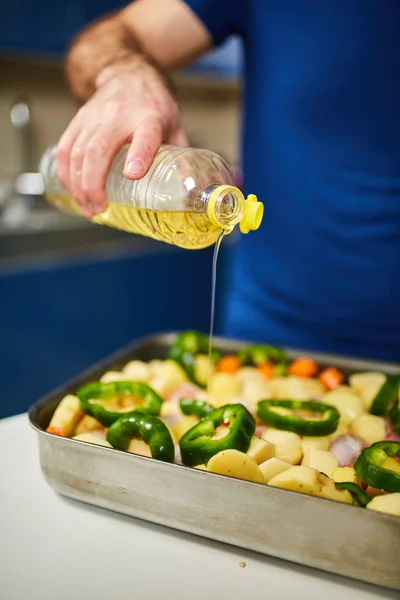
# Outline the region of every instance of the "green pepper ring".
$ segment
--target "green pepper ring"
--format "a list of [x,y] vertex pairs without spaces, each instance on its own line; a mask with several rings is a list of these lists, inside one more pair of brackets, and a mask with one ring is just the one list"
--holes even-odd
[[393,429],[399,434],[400,434],[400,399],[396,402],[395,402],[389,413],[389,418],[390,418]]
[[[183,463],[188,466],[196,466],[200,464],[206,464],[214,455],[223,450],[231,449],[235,449],[245,453],[248,449],[255,431],[256,425],[255,419],[243,405],[239,404],[232,404],[223,406],[211,412],[196,425],[184,434],[180,441],[180,448]],[[212,440],[212,437],[218,427],[224,423],[229,424],[229,431],[224,437]]]
[[[174,343],[170,348],[167,357],[168,358],[175,361],[185,372],[190,381],[196,385],[203,388],[206,387],[204,383],[198,381],[195,374],[195,354],[208,354],[209,346],[209,340],[204,334],[194,331],[187,331],[178,335]],[[211,356],[213,362],[217,362],[219,360],[220,354],[217,350],[212,349]]]
[[380,416],[385,416],[387,412],[390,408],[393,402],[398,397],[400,382],[400,375],[389,375],[378,391],[371,405],[370,409],[370,413]]
[[[258,401],[257,417],[264,423],[274,428],[293,432],[300,435],[311,436],[324,436],[333,433],[336,429],[339,421],[340,415],[337,409],[330,405],[320,402],[296,400],[284,400],[271,399]],[[272,407],[279,407],[297,411],[304,410],[322,413],[322,417],[319,421],[305,419],[301,417],[289,415],[281,415],[274,411]]]
[[122,416],[110,426],[107,435],[107,441],[115,448],[123,450],[127,450],[131,441],[134,437],[141,439],[149,445],[153,459],[174,463],[175,448],[171,435],[167,427],[162,420],[157,417],[147,414],[139,410],[135,410]]
[[259,366],[267,361],[272,360],[282,365],[289,363],[289,359],[286,353],[279,348],[267,345],[249,345],[238,351],[238,358],[242,365],[248,364],[250,362],[258,366]]
[[185,415],[189,416],[193,415],[198,417],[201,419],[211,413],[214,409],[214,407],[204,401],[187,398],[181,398],[179,402],[181,412]]
[[353,505],[364,507],[372,500],[365,491],[357,484],[353,482],[338,482],[334,486],[339,490],[343,490],[347,491],[352,495]]
[[372,487],[391,493],[400,492],[400,473],[381,467],[382,463],[389,457],[400,457],[400,442],[390,441],[388,440],[375,443],[362,451],[354,465],[354,469],[357,475],[362,482]]
[[154,390],[144,383],[128,381],[116,381],[107,383],[99,382],[89,383],[78,390],[77,395],[80,401],[83,412],[97,419],[104,427],[108,427],[128,411],[109,411],[100,402],[93,402],[93,400],[105,400],[110,399],[116,396],[133,396],[143,399],[143,405],[138,407],[143,412],[156,416],[160,414],[162,403],[162,399]]

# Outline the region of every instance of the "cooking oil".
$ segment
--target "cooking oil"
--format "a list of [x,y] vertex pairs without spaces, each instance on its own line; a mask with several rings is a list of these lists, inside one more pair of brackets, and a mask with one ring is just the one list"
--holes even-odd
[[[162,145],[149,171],[142,179],[134,181],[124,177],[123,171],[128,149],[127,145],[119,153],[114,160],[107,179],[106,189],[109,202],[107,210],[91,219],[99,224],[142,235],[187,249],[201,249],[215,244],[221,233],[229,234],[238,223],[243,234],[259,228],[263,215],[263,206],[253,194],[246,199],[237,187],[232,171],[223,159],[214,153],[206,150]],[[69,195],[58,179],[55,148],[50,148],[41,161],[41,170],[44,180],[46,197],[59,210],[77,216],[82,216],[78,202]]]

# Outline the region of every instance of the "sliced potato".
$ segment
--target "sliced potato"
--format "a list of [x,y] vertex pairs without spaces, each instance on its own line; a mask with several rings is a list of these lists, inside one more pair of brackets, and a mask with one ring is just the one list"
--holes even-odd
[[396,473],[400,473],[400,465],[395,459],[391,457],[387,457],[383,463],[381,464],[381,468],[384,468],[389,469],[396,472]]
[[369,498],[373,498],[377,496],[387,495],[388,493],[386,491],[371,487],[372,486],[368,486],[366,490],[366,493],[371,497]]
[[151,457],[151,453],[150,448],[148,444],[142,440],[134,438],[135,439],[132,439],[129,445],[127,450],[128,452],[148,457]]
[[368,509],[390,514],[397,516],[400,516],[400,493],[390,493],[390,494],[378,496],[374,497],[368,504],[367,507]]
[[278,378],[267,382],[271,395],[270,397],[281,399],[285,399],[308,400],[314,398],[319,398],[324,394],[325,388],[318,380],[309,378],[302,378],[295,376],[288,376],[290,377]]
[[68,438],[71,436],[78,422],[81,418],[83,414],[78,397],[74,395],[66,395],[61,401],[57,407],[50,421],[49,427],[60,428]]
[[274,477],[269,481],[268,485],[307,494],[320,496],[323,485],[319,478],[319,472],[312,468],[307,466],[295,466],[282,472]]
[[385,420],[381,417],[369,414],[358,416],[350,425],[349,430],[352,435],[357,436],[364,440],[368,446],[378,441],[384,440],[386,435],[386,425]]
[[126,364],[122,371],[127,380],[137,381],[145,383],[149,383],[151,376],[151,368],[148,363],[138,360],[132,360]]
[[202,465],[198,465],[193,468],[204,471],[208,471],[207,466],[203,464]]
[[107,440],[101,438],[89,432],[85,432],[87,433],[82,433],[73,437],[73,439],[90,443],[107,447],[112,447]]
[[353,499],[348,491],[340,491],[336,489],[334,482],[311,467],[305,466],[296,466],[281,473],[270,480],[268,485],[307,494],[326,498],[351,504]]
[[209,461],[207,465],[208,470],[211,472],[236,478],[259,483],[264,483],[264,478],[255,460],[246,454],[234,449],[229,449],[220,452],[213,456]]
[[330,478],[332,478],[333,472],[337,469],[339,465],[335,455],[331,452],[314,448],[310,448],[305,454],[301,464],[305,466],[309,466],[325,474]]
[[124,381],[125,379],[125,375],[121,372],[123,371],[107,371],[100,379],[101,383],[105,383],[117,381]]
[[185,433],[199,422],[198,418],[194,416],[184,416],[172,426],[173,431],[178,442]]
[[331,436],[303,436],[301,439],[301,446],[304,455],[310,448],[315,448],[321,450],[328,450],[330,446],[331,440]]
[[195,356],[194,370],[195,376],[198,382],[199,382],[203,385],[207,384],[209,379],[215,371],[215,367],[207,355],[199,354]]
[[76,426],[74,430],[74,436],[101,428],[102,426],[94,417],[85,414],[79,421]]
[[365,414],[365,409],[364,404],[360,396],[353,390],[347,386],[340,386],[337,388],[324,394],[321,401],[336,407],[341,416],[339,425],[347,426],[351,423],[358,417]]
[[230,400],[238,396],[240,392],[240,384],[235,374],[232,374],[220,372],[215,372],[210,380],[209,392],[211,403],[217,407],[223,406],[225,404],[229,404]]
[[182,416],[182,413],[178,402],[173,402],[168,400],[163,402],[161,407],[160,414],[161,417],[178,417]]
[[333,471],[332,478],[336,483],[350,482],[360,485],[360,482],[355,471],[353,467],[338,467]]
[[301,461],[303,454],[301,446],[301,438],[297,434],[289,432],[269,428],[262,433],[262,439],[271,443],[275,446],[275,456],[288,463],[295,465]]
[[258,465],[266,461],[274,456],[275,452],[275,447],[272,443],[262,439],[256,436],[253,436],[248,450],[247,455],[254,459]]
[[364,373],[356,373],[349,377],[350,386],[359,393],[363,400],[366,409],[369,410],[373,400],[381,387],[388,377],[380,372],[366,372]]
[[157,369],[157,375],[151,378],[148,385],[157,392],[161,397],[166,398],[177,388],[184,383],[188,381],[186,374],[180,366],[174,361],[170,360],[162,361],[162,365],[159,365]]
[[158,376],[163,367],[164,361],[159,359],[156,359],[152,360],[147,363],[149,367],[150,371],[150,378],[154,378],[154,377]]
[[273,457],[260,464],[259,467],[264,477],[264,483],[268,483],[271,479],[280,473],[292,468],[293,465],[275,457]]

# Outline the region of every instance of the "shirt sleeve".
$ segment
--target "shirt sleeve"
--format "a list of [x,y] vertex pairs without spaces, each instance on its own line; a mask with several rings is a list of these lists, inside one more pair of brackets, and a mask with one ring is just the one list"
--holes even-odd
[[216,46],[220,44],[230,36],[236,34],[244,36],[247,11],[248,0],[183,0],[203,23],[212,37]]

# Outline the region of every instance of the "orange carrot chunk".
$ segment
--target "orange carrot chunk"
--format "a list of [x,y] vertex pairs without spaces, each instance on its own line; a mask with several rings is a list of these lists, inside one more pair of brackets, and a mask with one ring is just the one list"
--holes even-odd
[[324,384],[326,388],[330,390],[334,389],[340,385],[344,381],[344,377],[343,373],[339,370],[333,367],[329,367],[320,373],[319,380]]
[[67,437],[63,429],[58,427],[49,426],[48,428],[47,426],[46,432],[63,437]]
[[227,355],[222,357],[218,363],[217,368],[218,371],[226,373],[235,373],[239,370],[241,365],[239,360],[237,356],[233,355]]
[[288,371],[289,375],[294,376],[306,378],[314,377],[318,372],[318,366],[316,362],[312,359],[307,357],[299,357],[293,361],[289,367]]
[[271,362],[267,361],[257,367],[258,371],[268,380],[273,379],[274,375],[275,367]]

